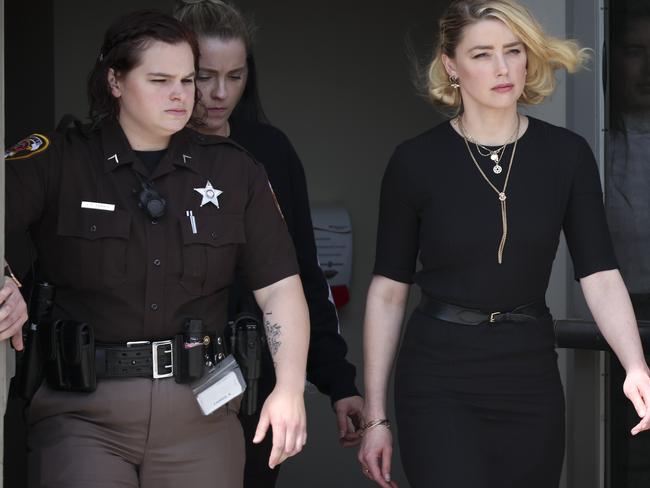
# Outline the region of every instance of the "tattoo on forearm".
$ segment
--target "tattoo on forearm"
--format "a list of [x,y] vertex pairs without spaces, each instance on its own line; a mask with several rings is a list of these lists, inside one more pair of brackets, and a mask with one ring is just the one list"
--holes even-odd
[[268,345],[273,357],[276,355],[281,345],[280,337],[281,335],[281,327],[278,323],[274,323],[271,312],[267,312],[265,319],[265,327]]

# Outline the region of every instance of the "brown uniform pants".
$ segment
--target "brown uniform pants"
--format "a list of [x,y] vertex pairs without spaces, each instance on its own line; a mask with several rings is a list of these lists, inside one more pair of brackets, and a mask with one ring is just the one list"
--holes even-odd
[[93,394],[61,392],[42,386],[35,395],[29,411],[29,462],[29,488],[176,488],[186,486],[221,488],[240,488],[243,484],[244,446],[242,430],[234,408],[228,404],[209,416],[202,415],[189,387],[177,384],[173,379],[152,380],[143,378],[101,380]]

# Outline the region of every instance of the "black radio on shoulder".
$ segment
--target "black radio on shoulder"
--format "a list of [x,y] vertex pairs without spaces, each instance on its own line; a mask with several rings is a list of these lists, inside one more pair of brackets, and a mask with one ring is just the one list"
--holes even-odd
[[140,182],[143,190],[138,195],[138,199],[139,205],[148,216],[153,219],[159,219],[164,216],[166,208],[166,201],[154,187],[148,182],[141,179]]

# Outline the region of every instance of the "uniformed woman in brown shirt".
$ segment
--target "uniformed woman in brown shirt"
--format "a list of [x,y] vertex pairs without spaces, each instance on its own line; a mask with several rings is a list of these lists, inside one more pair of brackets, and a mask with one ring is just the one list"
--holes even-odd
[[[35,134],[10,150],[7,159],[7,231],[28,231],[35,243],[43,276],[57,288],[52,318],[90,323],[99,350],[108,351],[105,344],[116,344],[128,352],[127,343],[149,354],[150,365],[136,370],[129,364],[96,361],[98,380],[95,392],[57,391],[44,383],[34,396],[29,411],[29,487],[167,487],[190,486],[236,487],[242,484],[244,449],[241,428],[231,403],[204,417],[188,385],[166,378],[151,378],[161,369],[151,364],[173,346],[164,344],[162,353],[139,341],[167,341],[180,332],[187,319],[201,320],[206,334],[220,335],[225,325],[227,290],[236,268],[252,290],[270,325],[270,342],[278,381],[267,401],[259,428],[260,435],[274,435],[270,464],[275,465],[300,451],[306,439],[303,393],[309,329],[307,309],[301,287],[292,243],[261,166],[235,145],[221,137],[201,135],[186,127],[194,109],[198,48],[194,35],[169,15],[144,11],[123,16],[110,27],[89,80],[90,124],[53,137]],[[10,338],[20,350],[25,306],[11,283],[0,292],[0,339]]]

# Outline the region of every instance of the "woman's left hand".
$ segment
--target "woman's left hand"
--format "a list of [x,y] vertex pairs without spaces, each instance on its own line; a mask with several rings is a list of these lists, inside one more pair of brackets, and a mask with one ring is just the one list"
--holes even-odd
[[253,443],[260,443],[267,433],[269,427],[272,427],[273,447],[269,459],[269,465],[271,469],[285,460],[301,451],[307,439],[306,424],[306,416],[303,395],[303,391],[295,392],[281,390],[276,386],[264,403],[261,411],[260,418],[253,441]]
[[361,440],[360,432],[361,426],[365,423],[362,412],[364,405],[364,399],[360,396],[357,395],[344,398],[334,402],[333,406],[337,417],[337,422],[339,430],[339,442],[344,447],[349,447],[358,445]]
[[637,413],[643,419],[631,430],[632,436],[644,431],[650,429],[650,375],[647,367],[642,369],[634,369],[627,372],[623,387],[624,393],[632,403]]

